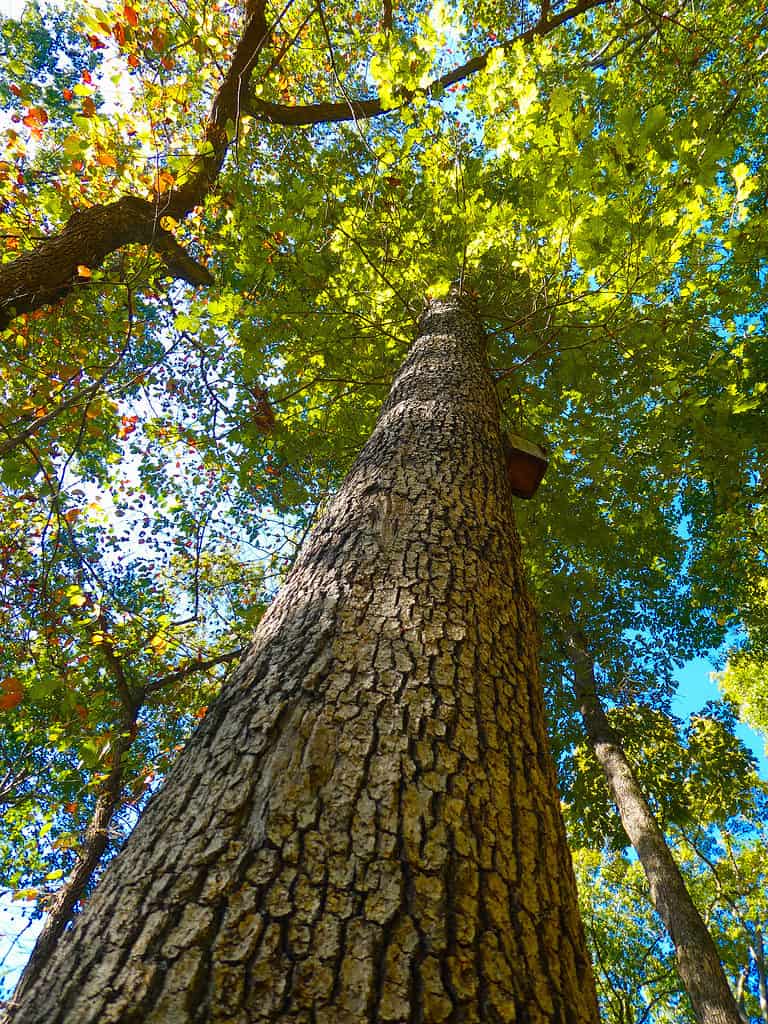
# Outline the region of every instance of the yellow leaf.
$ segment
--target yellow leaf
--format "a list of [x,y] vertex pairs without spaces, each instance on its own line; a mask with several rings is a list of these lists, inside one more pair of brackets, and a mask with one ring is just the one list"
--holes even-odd
[[161,634],[157,634],[149,641],[149,647],[154,654],[161,655],[168,649],[168,640]]
[[97,162],[102,166],[117,168],[117,163],[116,158],[110,153],[104,150],[100,149],[97,152]]

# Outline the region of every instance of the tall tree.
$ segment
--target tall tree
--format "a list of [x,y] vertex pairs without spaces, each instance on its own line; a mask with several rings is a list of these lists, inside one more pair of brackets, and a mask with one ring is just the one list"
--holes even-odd
[[484,336],[457,296],[427,304],[413,348],[396,379],[371,438],[302,552],[287,584],[263,620],[246,659],[217,701],[84,912],[12,1019],[21,1022],[252,1020],[360,1020],[597,1021],[596,1000],[576,907],[575,889],[544,726],[533,609],[526,594],[500,435],[498,402],[486,361]]
[[[649,623],[676,655],[709,644],[737,609],[731,580],[743,575],[735,523],[723,513],[726,496],[752,494],[759,460],[759,402],[765,374],[752,328],[764,303],[763,284],[754,269],[764,226],[762,176],[764,16],[756,3],[725,14],[718,3],[660,9],[635,3],[520,6],[488,0],[386,11],[377,3],[329,6],[297,0],[285,6],[255,3],[243,11],[225,4],[115,6],[82,11],[85,64],[50,63],[44,82],[16,61],[3,88],[17,120],[7,131],[12,162],[0,166],[4,196],[0,224],[11,240],[0,278],[6,318],[3,428],[8,507],[48,502],[60,549],[71,517],[91,515],[75,499],[75,471],[91,486],[138,474],[149,495],[137,539],[171,531],[173,556],[146,562],[132,580],[137,604],[190,544],[187,577],[195,594],[205,585],[205,523],[223,514],[253,535],[267,503],[294,511],[340,481],[371,427],[383,391],[403,357],[425,289],[442,296],[455,278],[482,295],[505,424],[547,431],[553,446],[551,483],[523,521],[540,606],[549,612],[562,606],[562,577],[576,581],[599,614],[613,660],[638,690],[649,673],[638,672]],[[655,598],[682,563],[703,586],[687,588],[682,625],[656,629]],[[50,528],[27,544],[14,512],[7,531],[6,577],[30,555],[51,554]],[[218,471],[238,486],[200,517],[197,503]],[[7,695],[11,712],[46,697],[35,684],[20,690],[17,679]],[[105,103],[113,68],[122,76],[118,98]],[[24,607],[25,593],[11,582],[9,608]],[[46,596],[45,570],[29,584]]]
[[575,693],[589,741],[602,768],[628,838],[635,849],[648,879],[652,901],[668,930],[674,945],[679,973],[700,1024],[742,1024],[742,1019],[722,967],[719,953],[707,928],[686,887],[683,876],[668,847],[663,834],[639,785],[617,735],[612,727],[598,697],[594,675],[594,664],[586,648],[586,640],[575,625],[568,623],[564,626],[571,655]]

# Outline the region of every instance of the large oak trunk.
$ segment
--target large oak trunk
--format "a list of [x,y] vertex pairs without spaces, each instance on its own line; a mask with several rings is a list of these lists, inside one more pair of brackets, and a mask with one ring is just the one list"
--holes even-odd
[[214,705],[77,922],[15,1015],[13,1024],[112,1024],[441,1022],[596,1024],[597,1008],[544,725],[533,608],[526,593],[500,439],[498,406],[479,326],[455,296],[428,304],[418,337],[392,388],[375,430],[336,497],[310,537],[286,585],[260,625],[251,650]]

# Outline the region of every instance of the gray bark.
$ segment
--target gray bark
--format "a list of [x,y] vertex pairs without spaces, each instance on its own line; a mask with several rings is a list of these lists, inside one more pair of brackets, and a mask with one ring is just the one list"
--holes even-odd
[[766,966],[763,935],[761,927],[757,926],[755,930],[754,951],[754,958],[756,967],[758,982],[758,992],[761,1015],[764,1021],[768,1022],[768,984],[766,980]]
[[668,847],[664,836],[637,781],[618,737],[610,724],[597,694],[593,662],[587,652],[585,639],[574,629],[569,631],[568,640],[574,672],[574,687],[588,739],[604,772],[608,786],[629,840],[635,849],[649,883],[652,903],[667,928],[674,946],[679,974],[699,1024],[743,1024],[737,1005],[724,973],[719,955],[711,936],[686,887],[682,874]]
[[76,922],[13,1017],[14,1024],[206,1024],[412,1022],[597,1024],[594,986],[576,906],[575,886],[545,732],[534,613],[525,589],[502,453],[498,407],[480,328],[456,297],[430,303],[421,320],[419,335],[393,386],[371,438],[304,548],[285,587],[260,624],[254,643]]

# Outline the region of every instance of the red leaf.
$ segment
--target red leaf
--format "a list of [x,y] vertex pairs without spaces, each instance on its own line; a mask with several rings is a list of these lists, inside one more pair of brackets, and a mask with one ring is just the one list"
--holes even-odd
[[68,88],[63,88],[62,92],[64,99],[70,101],[73,97],[73,91]]
[[130,54],[127,59],[128,63],[131,67],[135,68],[139,66],[139,59],[136,54]]
[[10,90],[15,96],[20,97],[22,93],[22,91],[20,87],[14,84],[10,85]]
[[0,683],[0,710],[10,710],[16,707],[23,699],[23,688],[20,680],[14,677],[8,677]]
[[83,81],[87,84],[92,84],[92,78],[90,73],[87,69],[82,71],[82,77]]
[[96,35],[89,35],[88,38],[90,44],[93,50],[97,50],[102,48],[106,48],[106,44]]
[[135,9],[125,4],[123,11],[124,16],[128,24],[134,27],[138,25],[138,14]]
[[125,41],[125,29],[122,23],[118,22],[115,22],[112,28],[112,34],[120,46],[124,45]]

